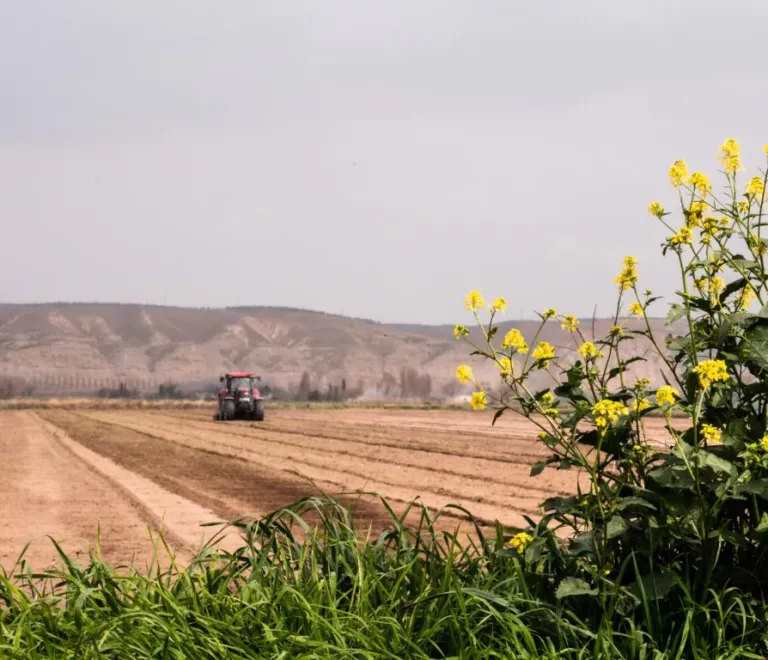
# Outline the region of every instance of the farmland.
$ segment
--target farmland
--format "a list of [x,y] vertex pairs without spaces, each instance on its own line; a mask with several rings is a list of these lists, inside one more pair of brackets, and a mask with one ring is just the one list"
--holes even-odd
[[[382,494],[399,513],[416,497],[433,509],[453,503],[467,508],[485,526],[498,520],[507,525],[523,524],[523,514],[536,514],[538,504],[550,495],[571,493],[577,474],[548,470],[537,477],[529,477],[531,465],[546,455],[546,448],[536,441],[535,427],[526,421],[505,416],[492,428],[490,415],[459,411],[355,409],[271,409],[266,423],[213,423],[209,410],[49,410],[0,412],[0,441],[6,464],[0,494],[5,504],[0,515],[0,561],[7,570],[27,541],[34,540],[26,556],[35,568],[44,568],[56,559],[55,548],[43,537],[48,533],[76,554],[95,544],[99,524],[102,555],[111,562],[146,561],[152,552],[146,529],[161,527],[178,550],[188,552],[203,540],[202,522],[259,517],[320,489],[332,494],[360,490]],[[379,533],[390,518],[376,497],[342,496],[363,530]],[[438,528],[450,531],[464,523],[461,511],[450,510],[438,520]],[[662,421],[648,420],[658,437],[663,437]]]

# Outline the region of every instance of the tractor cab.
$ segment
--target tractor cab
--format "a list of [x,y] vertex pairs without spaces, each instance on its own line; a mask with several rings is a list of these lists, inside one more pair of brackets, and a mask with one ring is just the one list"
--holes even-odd
[[258,398],[260,395],[258,388],[261,378],[249,372],[232,372],[220,377],[220,382],[226,383],[225,388],[222,392],[226,391],[231,396],[238,398],[242,396],[254,396]]
[[237,418],[263,421],[264,415],[264,402],[259,388],[262,378],[250,372],[231,372],[220,377],[220,382],[226,385],[219,391],[219,407],[215,419],[227,420]]

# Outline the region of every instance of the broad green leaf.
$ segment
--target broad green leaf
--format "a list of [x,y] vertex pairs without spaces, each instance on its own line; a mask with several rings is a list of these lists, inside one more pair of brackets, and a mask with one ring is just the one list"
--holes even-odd
[[742,259],[737,258],[732,260],[732,265],[736,268],[741,268],[742,270],[746,270],[751,269],[757,267],[757,263],[753,260],[746,259],[740,258]]
[[643,577],[639,583],[634,583],[630,588],[638,598],[642,599],[643,595],[649,600],[655,600],[663,598],[676,586],[676,582],[675,575],[670,572],[662,572],[658,574],[650,574]]
[[629,508],[640,507],[655,510],[656,508],[653,504],[640,497],[633,496],[629,496],[618,501],[616,505],[616,510],[623,511]]
[[594,588],[591,588],[586,581],[578,578],[569,577],[564,579],[560,584],[556,592],[556,598],[560,599],[573,596],[588,595],[597,595],[598,591]]
[[684,306],[673,302],[670,306],[669,311],[666,318],[666,324],[671,325],[685,316],[685,310]]
[[627,521],[619,515],[614,515],[608,522],[606,528],[606,535],[608,539],[616,538],[624,534],[629,527]]
[[593,553],[595,550],[594,537],[592,532],[586,532],[576,536],[571,543],[569,550],[570,553],[574,555],[581,555],[585,553]]
[[569,497],[553,497],[546,499],[542,504],[543,511],[554,511],[561,514],[564,513],[570,513],[578,508],[578,498],[574,496]]
[[738,485],[734,490],[738,493],[747,493],[754,494],[763,498],[768,499],[768,479],[758,479],[745,484]]
[[764,325],[756,325],[746,331],[744,336],[743,347],[743,352],[746,357],[750,359],[763,369],[768,368],[768,326]]
[[763,511],[760,522],[756,528],[756,532],[764,532],[768,531],[768,513],[764,512]]
[[711,452],[704,451],[699,455],[702,456],[702,464],[710,467],[718,473],[725,473],[733,477],[738,476],[738,470],[731,462],[724,459]]

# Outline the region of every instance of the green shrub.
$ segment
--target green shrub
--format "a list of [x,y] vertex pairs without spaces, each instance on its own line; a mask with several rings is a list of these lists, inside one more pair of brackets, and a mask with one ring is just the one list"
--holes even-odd
[[[542,312],[540,329],[556,318],[571,335],[580,360],[563,365],[553,346],[534,337],[530,348],[522,334],[512,328],[499,342],[494,321],[506,304],[502,298],[491,303],[488,322],[481,319],[482,295],[473,290],[464,301],[479,323],[484,341],[476,343],[467,327],[457,326],[456,334],[499,367],[501,384],[499,394],[478,390],[472,400],[474,408],[494,407],[497,418],[510,410],[526,416],[540,429],[539,440],[551,450],[551,457],[533,467],[532,475],[550,469],[583,471],[589,485],[572,496],[552,498],[542,504],[546,515],[538,524],[512,538],[540,598],[568,600],[570,610],[584,620],[622,635],[641,634],[659,650],[709,648],[732,639],[765,652],[768,531],[768,291],[765,266],[767,239],[763,237],[766,171],[750,179],[743,188],[738,175],[742,168],[737,142],[727,139],[720,151],[725,183],[722,194],[715,194],[707,176],[698,172],[689,175],[684,161],[675,162],[669,176],[679,195],[682,227],[673,226],[672,215],[655,201],[648,209],[670,232],[661,249],[680,265],[680,290],[669,308],[668,323],[684,320],[686,331],[660,346],[651,331],[647,311],[658,298],[639,288],[637,259],[626,257],[616,281],[619,291],[611,332],[600,338],[585,338],[575,317],[558,315],[553,309]],[[627,366],[642,357],[625,358],[625,342],[633,341],[620,322],[628,314],[645,320],[645,329],[633,332],[649,340],[664,363],[663,385],[652,391],[648,379],[630,382]],[[673,446],[671,450],[648,443],[643,419],[657,410],[664,414]],[[530,374],[543,370],[552,375],[553,387],[533,392],[527,385]],[[673,412],[688,420],[688,428],[680,432],[670,424]],[[471,368],[463,364],[456,372],[460,381],[472,380]]]

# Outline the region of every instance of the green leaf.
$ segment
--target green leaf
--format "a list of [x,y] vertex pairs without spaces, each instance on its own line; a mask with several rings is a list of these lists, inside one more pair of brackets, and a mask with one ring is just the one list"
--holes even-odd
[[768,513],[764,512],[763,511],[760,522],[754,531],[760,532],[764,532],[768,531]]
[[630,588],[637,597],[642,599],[643,593],[648,600],[657,600],[665,597],[677,584],[674,573],[668,572],[662,572],[658,574],[650,574],[645,576],[637,583],[632,584]]
[[609,540],[623,535],[629,528],[627,521],[622,517],[618,515],[614,515],[608,522],[606,528],[606,536]]
[[539,461],[534,463],[529,473],[531,477],[539,475],[545,468],[548,462],[545,461]]
[[768,326],[764,325],[756,325],[746,331],[742,345],[744,355],[755,363],[760,367],[764,369],[768,368]]
[[515,610],[510,601],[507,599],[491,592],[471,587],[464,587],[461,591],[466,594],[476,597],[504,609],[511,610]]
[[700,462],[700,465],[711,467],[715,472],[722,473],[726,473],[730,476],[734,477],[738,476],[737,468],[730,462],[718,456],[711,452],[703,451],[698,454]]
[[640,507],[655,510],[656,508],[653,504],[640,497],[634,496],[629,496],[619,500],[616,505],[616,510],[623,511],[629,508]]
[[569,550],[570,553],[578,556],[587,553],[595,553],[595,547],[594,536],[592,532],[586,532],[577,535],[572,541]]
[[674,303],[670,305],[669,311],[666,318],[666,324],[671,325],[677,321],[684,317],[686,312],[684,306]]
[[549,511],[553,511],[559,514],[570,513],[578,509],[578,498],[574,496],[569,497],[552,497],[547,499],[542,503],[542,507],[545,512]]
[[768,500],[768,479],[763,479],[758,479],[744,484],[740,484],[733,490],[737,493],[747,493],[754,494]]
[[757,267],[757,262],[747,259],[739,258],[731,260],[731,264],[736,268],[740,268],[743,270],[747,270],[752,269]]
[[587,582],[581,579],[572,577],[568,577],[561,582],[556,592],[556,599],[562,599],[568,597],[584,595],[597,595],[598,591],[594,588],[591,588]]
[[497,410],[493,418],[492,422],[492,426],[494,426],[496,422],[504,413],[506,409],[504,408],[499,408],[501,409]]

